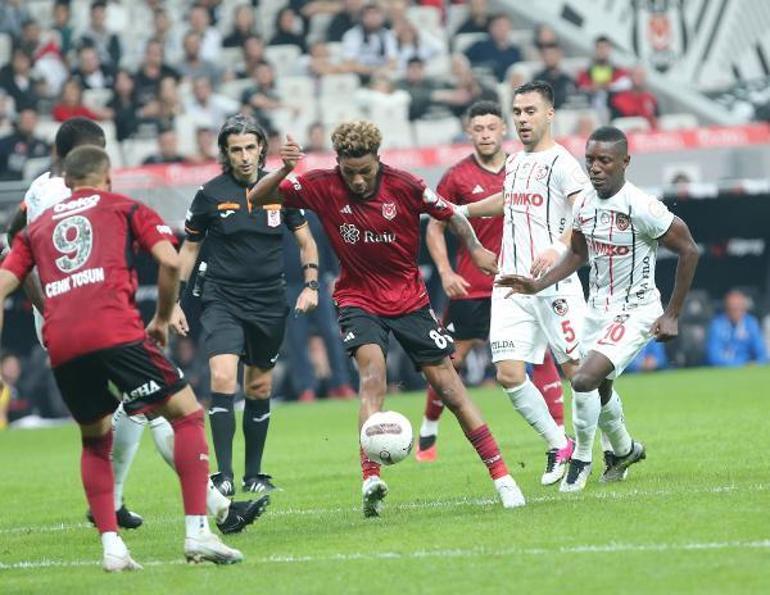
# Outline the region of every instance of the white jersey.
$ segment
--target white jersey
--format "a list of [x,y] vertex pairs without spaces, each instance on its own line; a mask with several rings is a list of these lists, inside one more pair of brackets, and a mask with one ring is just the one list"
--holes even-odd
[[69,198],[71,194],[71,190],[66,186],[63,177],[51,175],[51,172],[46,172],[35,179],[25,194],[24,201],[26,210],[27,224],[31,223],[36,219],[46,210],[56,204]]
[[574,206],[573,229],[581,231],[586,239],[590,269],[589,304],[591,308],[606,312],[623,311],[660,301],[660,294],[655,284],[657,241],[671,226],[674,216],[661,201],[639,189],[630,182],[626,182],[619,192],[607,199],[599,198],[594,188],[589,185],[577,199]]
[[[584,188],[588,180],[576,159],[562,145],[556,144],[547,150],[535,152],[520,151],[508,157],[506,164],[506,175],[504,185],[504,222],[502,243],[498,266],[500,275],[518,274],[528,276],[535,257],[556,241],[572,223],[572,206],[568,197]],[[542,291],[537,295],[583,294],[578,276],[574,274],[566,279]]]

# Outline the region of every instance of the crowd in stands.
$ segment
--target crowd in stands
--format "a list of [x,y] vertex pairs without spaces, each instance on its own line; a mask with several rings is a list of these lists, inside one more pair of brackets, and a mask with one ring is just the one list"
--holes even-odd
[[[592,58],[566,57],[558,36],[546,25],[532,30],[504,13],[493,13],[486,0],[445,2],[426,0],[272,0],[233,2],[222,0],[139,0],[128,2],[97,0],[3,0],[0,4],[0,64],[0,112],[0,178],[26,179],[39,171],[57,123],[76,115],[99,120],[122,149],[112,155],[118,166],[200,160],[213,155],[212,134],[227,116],[239,111],[254,114],[275,139],[287,131],[307,143],[310,130],[322,132],[320,139],[341,119],[362,116],[387,125],[386,146],[434,145],[461,139],[463,111],[478,98],[509,102],[512,88],[532,78],[543,78],[555,86],[557,107],[578,110],[557,132],[583,133],[608,118],[634,118],[641,127],[655,127],[659,110],[655,96],[646,88],[643,67],[626,70],[612,64],[612,45],[606,37],[597,38]],[[165,132],[176,131],[176,141]]]

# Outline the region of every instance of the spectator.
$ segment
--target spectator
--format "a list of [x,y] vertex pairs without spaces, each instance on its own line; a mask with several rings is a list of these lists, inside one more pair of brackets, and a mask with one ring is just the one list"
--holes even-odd
[[107,106],[113,111],[113,120],[115,124],[116,134],[117,140],[121,142],[129,138],[138,130],[139,124],[139,115],[137,111],[137,106],[134,81],[130,73],[125,70],[119,70],[116,76],[114,88],[114,95]]
[[142,162],[145,165],[183,163],[187,161],[178,151],[178,140],[176,132],[173,128],[167,128],[160,131],[157,138],[158,148],[158,153],[149,156]]
[[345,61],[345,65],[349,70],[358,74],[365,80],[372,76],[375,72],[393,70],[395,66],[398,53],[395,37],[392,32],[385,28],[384,14],[379,6],[375,4],[369,4],[362,10],[361,23],[344,34],[343,41],[343,57]]
[[539,46],[540,54],[544,65],[544,69],[534,75],[533,80],[542,80],[550,84],[554,93],[554,108],[559,109],[567,102],[569,98],[575,94],[577,89],[575,81],[561,68],[562,51],[558,43],[542,41]]
[[235,7],[233,21],[233,30],[223,39],[223,47],[229,48],[238,47],[242,47],[247,38],[255,35],[255,25],[254,10],[250,5],[242,4]]
[[81,36],[79,43],[93,46],[96,50],[99,56],[101,63],[113,68],[117,68],[120,64],[122,53],[122,49],[120,40],[118,36],[108,30],[106,24],[106,12],[107,2],[104,0],[95,0],[91,3],[89,17],[89,25]]
[[264,43],[261,37],[253,34],[246,37],[241,47],[243,59],[243,66],[236,70],[235,75],[235,79],[244,79],[249,78],[253,75],[257,65],[267,62],[264,53]]
[[269,124],[268,128],[273,126],[269,116],[269,112],[282,107],[281,98],[276,89],[274,68],[268,63],[263,63],[256,66],[253,77],[255,85],[243,92],[241,100],[242,106],[262,123]]
[[216,142],[216,130],[211,128],[201,127],[196,129],[195,135],[196,153],[188,158],[188,162],[200,164],[209,163],[218,159],[218,150]]
[[413,58],[418,58],[424,63],[428,63],[434,58],[445,53],[445,45],[443,41],[423,30],[419,30],[405,18],[397,21],[393,28],[396,37],[398,57],[398,72],[403,75],[406,71],[408,62]]
[[329,147],[327,146],[325,129],[323,123],[317,121],[309,124],[307,131],[307,141],[304,146],[303,149],[306,154],[313,153],[325,152],[329,150]]
[[162,54],[167,64],[175,64],[183,58],[182,37],[181,33],[170,17],[166,8],[162,7],[157,7],[153,13],[153,25],[154,29],[150,38],[159,42],[162,48]]
[[612,94],[609,99],[611,118],[628,117],[644,117],[649,123],[651,128],[657,128],[657,119],[660,114],[657,98],[648,88],[646,84],[646,71],[641,65],[637,65],[630,71],[631,88]]
[[342,10],[335,15],[331,20],[327,28],[325,37],[327,42],[341,42],[345,34],[354,27],[360,23],[362,10],[364,5],[364,0],[342,0]]
[[468,5],[469,14],[466,20],[457,30],[454,34],[477,33],[488,33],[490,16],[488,10],[487,0],[469,0]]
[[58,35],[58,41],[61,55],[66,58],[73,47],[73,42],[74,32],[72,26],[70,25],[71,15],[69,0],[56,0],[53,9],[53,26],[52,30]]
[[11,61],[0,69],[0,87],[10,96],[14,99],[17,112],[27,108],[36,108],[39,99],[38,82],[33,76],[31,57],[20,48],[15,48],[12,53]]
[[544,24],[538,24],[535,28],[534,44],[535,48],[542,51],[543,48],[555,45],[559,48],[559,39],[554,29],[548,25]]
[[477,42],[465,51],[473,67],[485,67],[492,71],[498,81],[502,82],[505,78],[506,73],[510,66],[521,60],[521,53],[518,47],[511,42],[511,22],[508,16],[504,14],[498,14],[490,18],[488,29],[488,38]]
[[221,73],[220,69],[212,62],[203,58],[201,50],[201,36],[193,31],[189,31],[184,37],[183,42],[184,58],[178,65],[178,69],[181,75],[189,80],[203,76],[207,77],[216,84],[220,82]]
[[627,372],[650,372],[664,369],[668,367],[668,360],[665,349],[664,344],[657,341],[653,340],[648,343],[631,363],[627,367]]
[[470,62],[464,54],[454,54],[451,60],[451,70],[452,76],[451,83],[436,91],[433,96],[434,101],[445,105],[458,117],[462,117],[470,106],[476,101],[483,100],[498,101],[497,92],[485,86],[478,80],[471,67]]
[[392,80],[384,74],[376,74],[371,78],[367,87],[357,89],[353,98],[364,110],[369,109],[374,105],[386,107],[397,107],[408,106],[410,102],[410,97],[408,93],[402,89],[396,89]]
[[165,63],[163,44],[158,39],[152,39],[147,42],[143,61],[135,76],[135,98],[139,107],[143,107],[156,99],[160,89],[160,83],[162,79],[170,77],[179,80],[180,74],[173,68]]
[[54,106],[52,110],[52,118],[58,122],[63,122],[74,117],[84,117],[93,120],[100,120],[109,119],[113,116],[111,110],[102,108],[89,108],[84,105],[82,101],[82,89],[78,81],[74,79],[69,79],[64,85],[59,100]]
[[6,0],[0,3],[0,33],[8,33],[16,40],[21,34],[22,26],[25,21],[29,20],[30,15],[26,7],[23,0]]
[[337,74],[347,72],[346,68],[340,64],[332,62],[331,55],[327,44],[321,41],[317,41],[310,45],[309,53],[301,57],[299,61],[299,71],[308,76],[319,78],[328,74]]
[[79,48],[78,53],[78,63],[72,74],[73,78],[77,80],[83,89],[111,89],[114,85],[114,72],[112,68],[103,65],[99,58],[99,54],[93,46],[85,45]]
[[58,94],[63,84],[70,75],[62,57],[58,36],[51,32],[42,33],[40,25],[37,21],[30,19],[24,23],[21,38],[17,45],[25,51],[32,59],[33,71],[42,81],[40,92],[50,97]]
[[207,8],[204,5],[200,4],[194,4],[190,10],[189,17],[190,31],[198,34],[200,38],[200,59],[216,64],[220,57],[222,45],[222,39],[221,35],[217,29],[211,25],[211,17]]
[[398,83],[399,88],[407,92],[411,99],[409,107],[409,117],[410,121],[418,120],[426,115],[434,104],[433,95],[438,87],[437,83],[429,79],[425,75],[425,66],[423,61],[417,57],[413,57],[408,62],[405,79]]
[[767,355],[759,323],[756,317],[748,313],[748,305],[746,296],[739,291],[734,290],[727,293],[724,299],[724,313],[717,316],[712,320],[708,333],[707,346],[707,363],[714,366],[741,366],[751,363],[765,364],[768,360]]
[[237,112],[240,106],[239,102],[223,95],[213,92],[211,81],[206,77],[199,77],[193,80],[192,91],[192,96],[187,98],[184,103],[184,110],[186,114],[192,117],[199,126],[210,129],[210,128],[219,129],[227,117]]
[[304,35],[302,33],[302,24],[301,20],[297,18],[296,13],[290,7],[284,7],[277,13],[275,23],[275,33],[270,41],[269,45],[293,45],[298,47],[302,53],[306,53],[307,49]]
[[579,89],[588,93],[592,100],[593,106],[598,110],[606,113],[608,97],[610,93],[628,89],[631,85],[627,72],[623,69],[616,67],[611,63],[612,45],[608,37],[600,36],[594,41],[594,54],[591,62],[587,69],[578,75],[577,84]]
[[31,159],[44,159],[50,155],[50,145],[42,139],[36,137],[34,133],[38,120],[36,110],[30,107],[25,107],[19,110],[13,133],[0,139],[0,180],[21,180],[25,178],[25,167]]

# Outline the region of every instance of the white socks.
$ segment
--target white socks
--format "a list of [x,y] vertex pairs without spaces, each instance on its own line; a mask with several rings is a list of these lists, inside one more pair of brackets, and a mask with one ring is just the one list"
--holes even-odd
[[567,446],[567,440],[563,430],[556,423],[551,416],[543,396],[527,376],[526,381],[518,387],[504,389],[514,407],[546,442],[549,449],[561,449]]
[[608,402],[601,409],[598,424],[603,433],[607,438],[611,446],[614,453],[618,456],[624,456],[630,452],[632,447],[632,440],[628,432],[624,422],[622,404],[619,396],[613,388],[612,394]]
[[173,428],[169,422],[163,417],[157,417],[149,421],[152,435],[156,448],[168,465],[175,470],[174,457],[174,433]]
[[206,534],[210,533],[210,530],[207,516],[203,515],[185,515],[186,538],[198,538]]
[[114,505],[116,511],[122,506],[125,481],[130,467],[138,448],[145,424],[144,417],[132,418],[125,413],[121,405],[113,414],[113,440],[112,461],[115,481],[114,490]]
[[226,519],[229,512],[230,504],[230,500],[219,492],[209,478],[207,489],[207,496],[206,503],[208,513],[215,518],[216,522],[221,523]]
[[127,555],[128,551],[127,547],[120,536],[115,532],[105,532],[100,535],[104,553],[117,557],[122,557]]
[[422,422],[419,434],[421,437],[434,436],[438,435],[439,424],[439,420],[429,420],[424,416]]
[[593,443],[601,409],[601,404],[598,390],[587,392],[578,392],[573,390],[573,423],[576,434],[576,447],[572,458],[585,462],[591,462]]

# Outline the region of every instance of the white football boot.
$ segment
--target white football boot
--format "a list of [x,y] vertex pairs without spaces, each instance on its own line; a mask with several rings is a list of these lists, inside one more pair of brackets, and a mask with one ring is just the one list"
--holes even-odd
[[143,570],[142,566],[131,558],[130,553],[127,549],[124,554],[119,554],[104,552],[102,564],[103,569],[107,572],[119,572],[126,571]]
[[560,485],[559,492],[577,492],[583,490],[591,473],[592,465],[590,462],[581,461],[576,459],[570,459],[569,466],[567,472]]
[[387,485],[379,476],[373,475],[364,480],[362,488],[362,497],[363,505],[362,505],[364,517],[379,517],[382,510],[383,500],[389,491]]
[[499,496],[501,502],[504,508],[515,508],[524,506],[526,504],[524,496],[519,487],[511,475],[506,475],[493,481]]
[[210,561],[216,564],[232,564],[240,562],[244,559],[241,552],[224,544],[217,536],[210,532],[203,532],[195,537],[186,537],[184,544],[184,551],[187,561],[191,563],[200,563],[204,561]]

